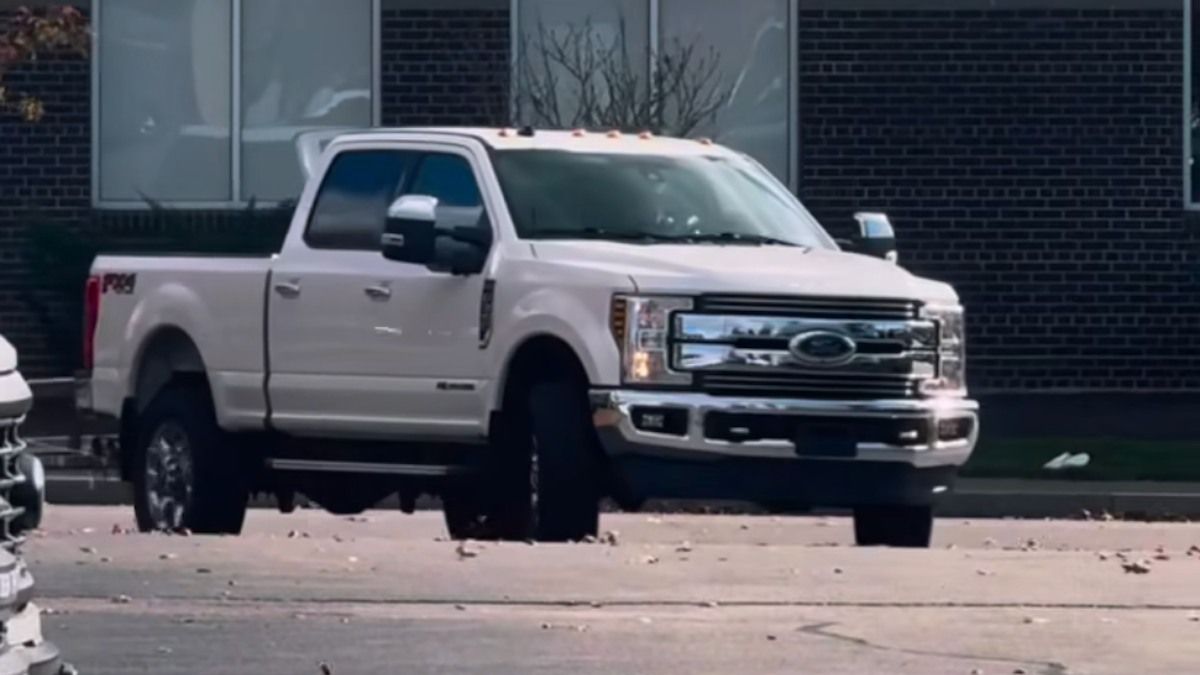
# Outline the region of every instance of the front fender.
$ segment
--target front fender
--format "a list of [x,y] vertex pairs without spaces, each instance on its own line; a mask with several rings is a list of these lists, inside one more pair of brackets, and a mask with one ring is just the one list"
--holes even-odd
[[616,386],[620,381],[620,356],[608,325],[608,313],[612,295],[610,291],[597,291],[587,294],[593,297],[580,298],[573,294],[569,295],[557,289],[543,288],[530,293],[516,303],[508,321],[503,325],[498,325],[494,338],[495,356],[491,372],[499,374],[491,392],[490,403],[492,410],[499,410],[509,366],[520,348],[530,340],[544,336],[556,338],[567,344],[579,359],[591,384],[595,386]]

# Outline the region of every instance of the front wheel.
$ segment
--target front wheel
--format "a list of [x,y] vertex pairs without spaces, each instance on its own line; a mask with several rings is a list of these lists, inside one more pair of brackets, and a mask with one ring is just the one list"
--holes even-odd
[[141,531],[177,531],[183,529],[205,534],[238,534],[242,529],[248,502],[247,477],[232,438],[218,427],[210,395],[203,385],[169,385],[153,401],[142,416],[134,460],[134,502],[137,525]]
[[514,415],[499,432],[492,451],[494,459],[478,479],[452,488],[443,495],[446,523],[451,536],[456,539],[494,539],[511,540],[534,539],[547,542],[579,541],[598,533],[602,468],[601,455],[591,423],[585,387],[574,381],[556,381],[536,384],[528,392],[522,411],[513,411]]
[[893,506],[872,506],[856,508],[854,512],[854,523],[856,542],[858,546],[885,546],[901,548],[926,548],[930,546],[934,519],[932,506],[895,505]]

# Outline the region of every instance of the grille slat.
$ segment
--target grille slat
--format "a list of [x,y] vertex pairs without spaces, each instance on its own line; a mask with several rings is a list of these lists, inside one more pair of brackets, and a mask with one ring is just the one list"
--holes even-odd
[[800,376],[724,374],[703,374],[698,377],[700,386],[704,391],[717,395],[742,394],[751,393],[764,396],[784,396],[800,398],[910,398],[918,393],[918,383],[906,380],[875,378],[868,379],[836,378],[821,378]]
[[697,299],[697,311],[707,313],[750,314],[765,314],[790,317],[903,320],[916,319],[920,316],[921,305],[918,301],[887,299],[816,298],[775,296],[709,295]]

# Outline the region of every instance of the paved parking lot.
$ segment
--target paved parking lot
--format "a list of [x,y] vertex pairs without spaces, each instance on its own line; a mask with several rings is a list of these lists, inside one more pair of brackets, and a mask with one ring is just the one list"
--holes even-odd
[[47,610],[46,631],[83,673],[277,673],[281,675],[332,673],[947,673],[1193,673],[1200,660],[1200,547],[1200,525],[1103,522],[943,521],[933,551],[853,549],[845,519],[634,515],[607,516],[601,526],[615,532],[616,543],[546,546],[444,542],[439,515],[375,512],[351,520],[308,511],[289,516],[252,511],[245,536],[217,538],[127,534],[132,517],[125,508],[56,507],[47,514],[47,528],[27,549]]

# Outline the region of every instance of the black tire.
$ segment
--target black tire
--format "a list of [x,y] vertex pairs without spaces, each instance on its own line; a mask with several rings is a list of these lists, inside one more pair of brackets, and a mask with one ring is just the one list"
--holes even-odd
[[[239,453],[235,439],[218,427],[209,389],[201,384],[172,384],[159,393],[140,418],[133,460],[134,505],[137,524],[142,532],[175,530],[182,528],[201,534],[239,534],[243,525],[248,503],[248,478],[243,457]],[[181,497],[173,500],[169,515],[163,506],[155,506],[149,486],[155,479],[151,477],[151,460],[164,456],[159,450],[150,451],[150,445],[168,438],[180,448],[169,456],[179,459],[172,466],[190,462],[190,471],[170,472],[175,477],[172,486],[181,486]],[[163,472],[162,463],[153,468],[155,477]]]
[[556,381],[535,384],[529,395],[529,417],[536,460],[536,531],[538,540],[552,542],[581,540],[598,534],[602,475],[601,453],[591,420],[585,385],[572,381]]
[[512,415],[498,432],[491,455],[492,461],[477,479],[451,487],[443,495],[443,507],[448,531],[453,539],[537,540],[547,542],[579,541],[598,533],[601,489],[601,457],[590,420],[585,386],[573,381],[536,383],[528,393],[524,409],[511,411]]
[[23,482],[13,487],[8,500],[13,506],[23,509],[23,513],[11,522],[10,533],[18,536],[37,529],[42,521],[45,500],[44,489],[45,482],[44,471],[41,461],[27,450],[15,460],[16,468],[25,478]]
[[894,506],[873,506],[856,508],[854,512],[854,523],[856,542],[858,546],[885,546],[901,548],[926,548],[930,547],[934,519],[932,506],[896,505]]

